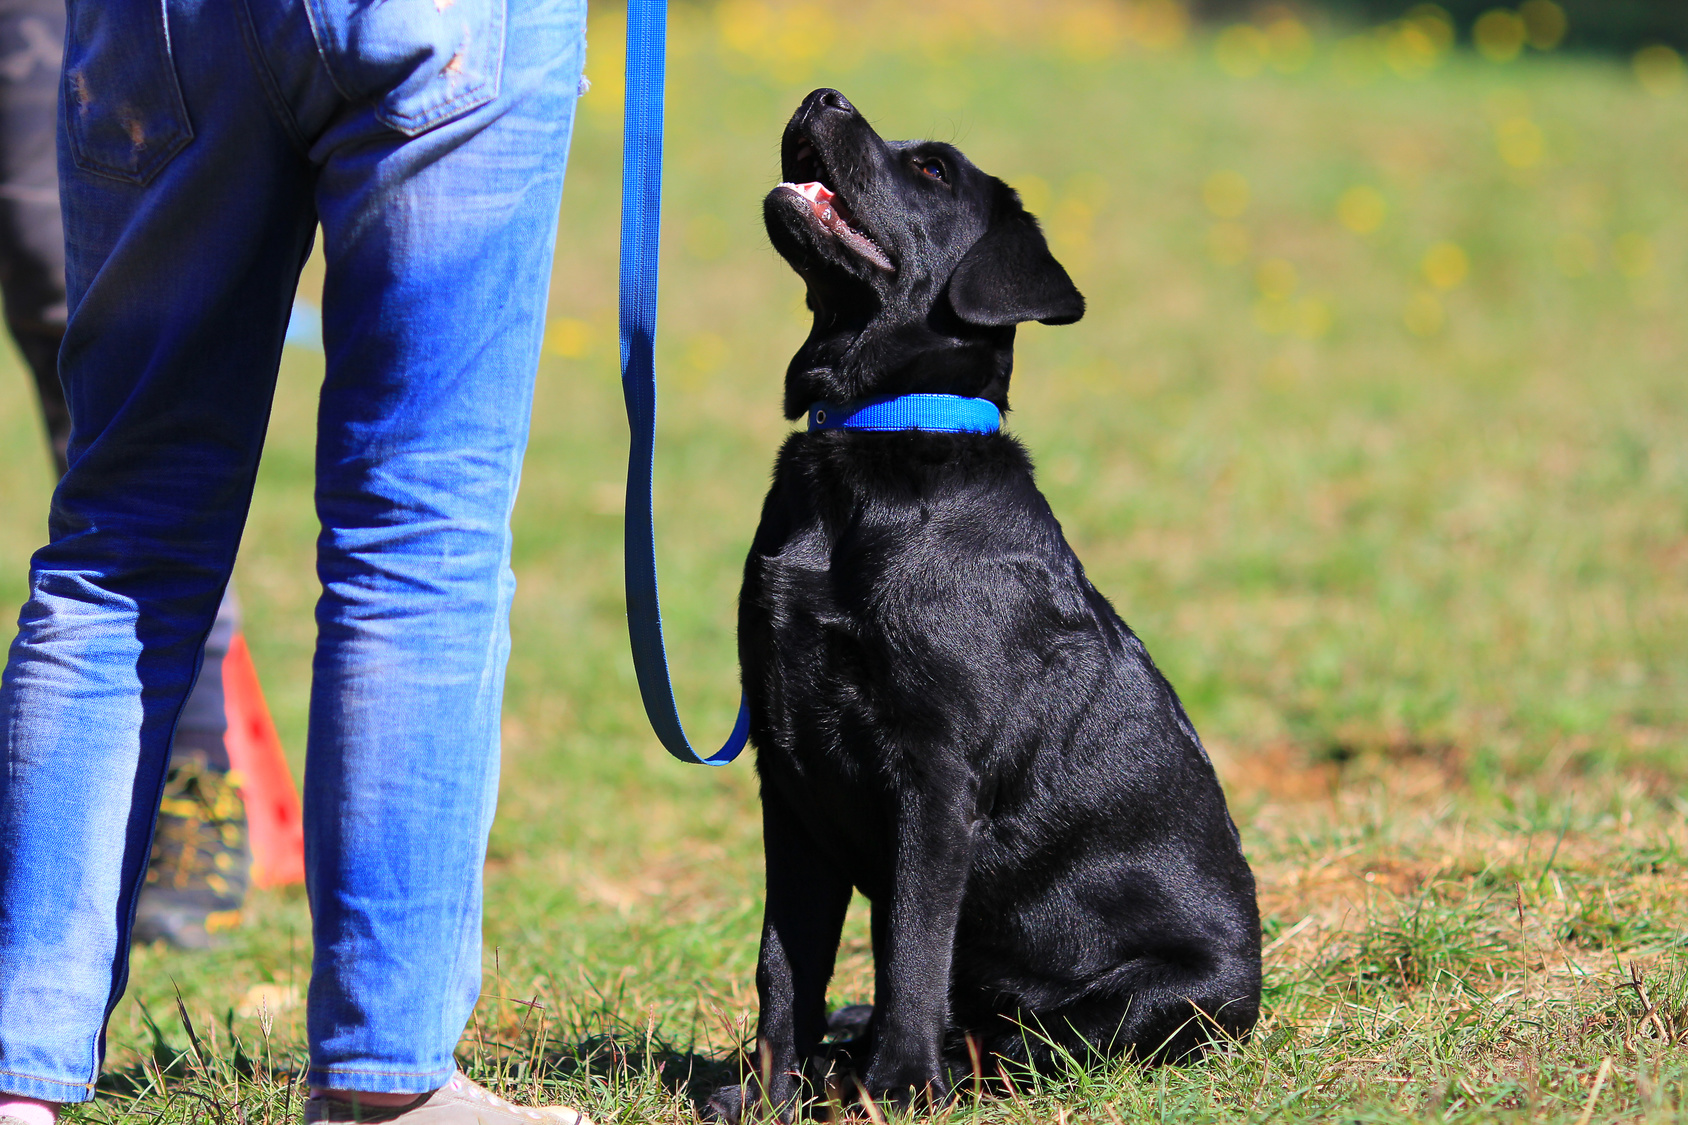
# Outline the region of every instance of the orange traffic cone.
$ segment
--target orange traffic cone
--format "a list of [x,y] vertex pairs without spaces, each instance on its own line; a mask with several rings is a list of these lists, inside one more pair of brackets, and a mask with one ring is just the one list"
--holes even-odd
[[275,886],[304,881],[303,829],[301,804],[243,634],[235,632],[222,667],[227,725],[226,741],[231,768],[239,774],[241,795],[245,806],[253,860],[251,879],[255,886]]

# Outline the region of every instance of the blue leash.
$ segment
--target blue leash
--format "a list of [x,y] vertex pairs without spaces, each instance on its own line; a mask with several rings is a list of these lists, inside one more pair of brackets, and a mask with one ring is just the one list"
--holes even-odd
[[622,380],[631,436],[624,524],[625,584],[629,632],[636,674],[647,715],[660,741],[672,756],[684,762],[719,766],[732,762],[744,748],[749,734],[749,709],[743,698],[733,731],[719,751],[705,758],[692,747],[681,724],[673,694],[662,632],[656,572],[652,499],[656,397],[654,358],[660,228],[666,0],[628,0],[620,290],[620,329]]
[[[663,639],[656,571],[652,501],[656,399],[654,360],[660,227],[666,0],[628,0],[620,284],[620,334],[623,389],[631,432],[624,525],[625,587],[630,640],[638,684],[649,720],[663,746],[679,761],[719,766],[730,763],[742,752],[749,736],[749,708],[743,697],[734,729],[721,749],[706,758],[691,746],[678,716]],[[998,408],[987,400],[937,394],[916,394],[842,404],[817,403],[810,411],[809,430],[844,429],[875,431],[915,429],[949,432],[991,433],[1001,428]]]

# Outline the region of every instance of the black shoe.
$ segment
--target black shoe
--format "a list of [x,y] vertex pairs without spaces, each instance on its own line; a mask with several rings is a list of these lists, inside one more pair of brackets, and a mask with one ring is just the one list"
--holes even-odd
[[208,767],[190,758],[170,767],[161,804],[146,879],[139,901],[132,938],[136,942],[162,941],[181,949],[211,949],[223,934],[239,925],[249,880],[250,860],[245,809],[228,773]]

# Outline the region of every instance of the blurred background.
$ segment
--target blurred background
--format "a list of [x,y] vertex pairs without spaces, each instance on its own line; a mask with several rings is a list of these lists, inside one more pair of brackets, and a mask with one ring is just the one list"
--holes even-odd
[[[1147,643],[1214,752],[1262,885],[1268,937],[1329,970],[1315,989],[1282,963],[1267,1007],[1320,1020],[1332,965],[1411,1003],[1449,985],[1363,935],[1398,934],[1404,901],[1445,903],[1497,973],[1560,972],[1529,960],[1523,918],[1535,895],[1567,963],[1681,955],[1688,698],[1688,5],[1643,0],[1256,5],[1143,0],[809,3],[676,4],[671,24],[656,513],[670,656],[693,738],[723,737],[738,703],[733,627],[739,573],[779,441],[782,370],[807,330],[800,286],[761,233],[760,199],[778,178],[779,130],[805,92],[839,87],[887,137],[938,136],[1017,188],[1089,301],[1081,324],[1022,329],[1008,428],[1030,448],[1052,505],[1094,581]],[[711,772],[670,762],[644,724],[627,652],[619,575],[625,439],[614,324],[623,12],[598,7],[567,190],[531,449],[516,519],[518,589],[505,727],[506,785],[489,865],[487,1026],[528,1027],[512,999],[550,995],[554,1022],[616,1021],[720,1048],[750,1019],[760,900],[760,831],[751,763]],[[303,754],[314,596],[310,452],[320,353],[289,348],[239,575],[250,643],[296,772]],[[267,891],[231,950],[208,957],[139,950],[130,993],[158,1015],[174,986],[232,1030],[266,1006],[295,1050],[309,936],[301,894]],[[28,555],[42,537],[50,471],[24,369],[7,353],[0,421],[0,603],[21,601]],[[140,1004],[127,1000],[113,1021],[114,1060],[157,1053]],[[859,1000],[871,981],[858,911],[835,993]],[[300,296],[317,300],[321,263],[311,263]],[[1471,888],[1505,887],[1498,907]]]

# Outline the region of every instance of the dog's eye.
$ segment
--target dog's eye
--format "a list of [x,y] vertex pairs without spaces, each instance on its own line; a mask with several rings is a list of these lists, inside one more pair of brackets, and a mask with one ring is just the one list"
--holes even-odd
[[918,162],[917,167],[920,172],[933,179],[947,183],[947,174],[944,166],[938,159],[931,158]]

